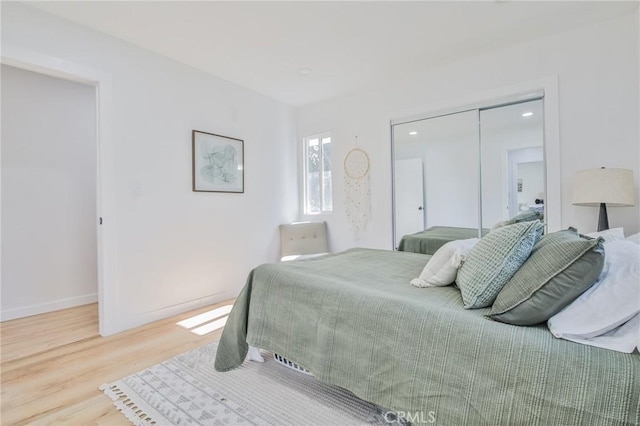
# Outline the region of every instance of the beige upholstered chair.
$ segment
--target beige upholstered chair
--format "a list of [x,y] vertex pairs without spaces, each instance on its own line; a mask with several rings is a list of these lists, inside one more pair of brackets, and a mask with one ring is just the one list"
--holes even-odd
[[321,255],[329,252],[327,234],[327,227],[326,222],[295,222],[297,223],[285,224],[280,225],[281,253],[281,261],[285,261]]

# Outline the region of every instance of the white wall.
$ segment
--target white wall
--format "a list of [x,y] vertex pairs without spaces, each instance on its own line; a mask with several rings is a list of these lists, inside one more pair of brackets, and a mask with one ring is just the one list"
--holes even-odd
[[[451,106],[451,99],[471,99],[474,95],[551,76],[558,77],[559,107],[562,215],[562,227],[572,225],[585,232],[594,231],[597,221],[597,209],[571,205],[571,179],[576,170],[603,166],[633,169],[637,188],[640,171],[639,98],[639,21],[637,12],[591,26],[540,39],[489,54],[476,56],[393,82],[365,89],[340,98],[300,108],[298,112],[298,136],[329,130],[333,133],[335,164],[339,164],[353,144],[354,135],[359,135],[359,145],[368,152],[371,160],[372,203],[374,207],[367,233],[356,241],[347,227],[343,212],[342,169],[335,170],[334,191],[334,212],[327,217],[332,247],[337,250],[355,245],[383,248],[392,248],[390,139],[389,120]],[[608,209],[611,227],[624,226],[627,234],[639,231],[639,206]]]
[[1,319],[6,320],[97,301],[96,226],[96,138],[95,91],[93,87],[2,65],[1,72],[2,94],[2,227],[2,276]]
[[[117,254],[115,260],[115,306],[111,315],[116,319],[109,331],[119,331],[198,306],[236,296],[250,270],[258,264],[276,260],[278,256],[278,224],[294,220],[297,214],[297,195],[294,110],[274,100],[150,52],[22,5],[4,2],[2,6],[2,42],[94,69],[110,75],[113,87],[111,139],[115,157],[115,217],[104,217],[116,225]],[[245,145],[245,194],[217,193],[195,193],[191,191],[191,133],[193,129],[244,139]]]

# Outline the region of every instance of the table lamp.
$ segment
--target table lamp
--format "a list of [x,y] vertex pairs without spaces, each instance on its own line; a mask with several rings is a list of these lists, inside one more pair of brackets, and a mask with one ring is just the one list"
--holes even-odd
[[603,167],[599,169],[590,169],[577,171],[574,177],[573,188],[573,197],[572,204],[583,206],[599,206],[598,232],[609,229],[607,210],[607,205],[612,206],[633,206],[635,202],[633,171],[628,169],[608,168]]

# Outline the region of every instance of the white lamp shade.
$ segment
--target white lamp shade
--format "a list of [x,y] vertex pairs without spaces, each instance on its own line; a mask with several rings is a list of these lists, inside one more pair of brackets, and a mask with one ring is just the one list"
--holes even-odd
[[599,169],[580,170],[574,175],[573,196],[572,204],[576,205],[587,206],[597,206],[601,203],[605,203],[608,206],[633,206],[635,203],[635,196],[633,174],[633,170],[610,168],[601,168]]

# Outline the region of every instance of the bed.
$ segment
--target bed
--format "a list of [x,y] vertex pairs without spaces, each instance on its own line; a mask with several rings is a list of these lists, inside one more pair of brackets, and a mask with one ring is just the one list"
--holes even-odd
[[[422,231],[408,235],[403,236],[399,244],[398,249],[400,251],[419,253],[431,255],[435,253],[438,249],[448,242],[455,240],[474,238],[478,237],[478,228],[451,227],[445,226],[434,226]],[[487,229],[482,229],[482,235],[485,235],[490,231]]]
[[423,254],[364,249],[351,249],[344,252],[307,260],[259,266],[252,271],[231,312],[219,344],[215,367],[219,371],[231,370],[244,362],[250,345],[280,354],[310,370],[318,380],[345,388],[361,398],[391,410],[418,415],[435,414],[437,424],[616,425],[638,424],[640,420],[640,357],[638,353],[626,354],[556,339],[544,326],[520,327],[492,321],[483,317],[490,309],[464,310],[459,290],[452,286],[420,289],[407,284],[420,273],[429,257]]

